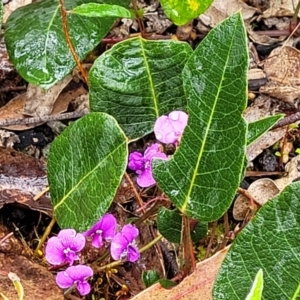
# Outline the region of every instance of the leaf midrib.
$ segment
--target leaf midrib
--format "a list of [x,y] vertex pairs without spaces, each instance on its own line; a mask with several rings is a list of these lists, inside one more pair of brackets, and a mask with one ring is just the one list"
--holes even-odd
[[[206,145],[206,142],[208,134],[209,133],[216,105],[217,104],[219,95],[222,89],[221,89],[224,79],[225,70],[227,69],[228,62],[229,58],[229,54],[226,59],[225,66],[222,74],[222,78],[219,87],[214,103],[213,107],[212,112],[209,119],[207,128],[205,132],[204,138],[203,138],[198,158],[196,164],[196,166],[193,173],[191,182],[190,183],[188,192],[185,197],[184,202],[180,210],[184,213],[188,204],[194,185],[196,177],[198,173],[198,170],[204,149]],[[236,31],[237,25],[236,23],[234,34],[231,36],[234,38],[232,38],[228,53],[230,53],[232,49],[232,46]]]
[[99,168],[103,161],[105,161],[116,152],[119,148],[125,144],[126,144],[126,140],[122,143],[111,152],[102,159],[95,167],[84,176],[83,176],[81,180],[79,180],[77,184],[74,186],[73,187],[53,208],[54,211],[58,209],[58,207],[62,205],[73,192],[85,181],[85,179],[89,177],[95,170]]
[[159,117],[159,111],[157,101],[157,96],[156,98],[154,83],[151,74],[150,69],[147,58],[146,56],[142,38],[140,38],[140,42],[141,46],[142,54],[144,61],[147,73],[149,80],[150,87],[151,91],[152,98],[153,100],[156,117]]

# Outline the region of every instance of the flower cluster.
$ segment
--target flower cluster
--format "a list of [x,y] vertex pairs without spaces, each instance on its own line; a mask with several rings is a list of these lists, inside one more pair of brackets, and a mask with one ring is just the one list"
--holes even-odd
[[[159,159],[168,160],[167,155],[161,151],[161,145],[157,143],[151,145],[147,148],[143,154],[137,151],[133,152],[129,155],[128,168],[136,172],[137,176],[137,184],[142,187],[148,187],[155,184],[155,180],[152,174],[152,168],[151,164],[153,159]],[[168,144],[173,143],[177,146],[186,126],[188,121],[188,116],[185,112],[179,111],[172,111],[168,116],[164,115],[160,116],[156,121],[154,127],[154,132],[157,140],[163,143]]]
[[73,229],[62,229],[56,237],[51,237],[48,241],[45,250],[45,255],[46,259],[50,264],[58,266],[66,263],[70,265],[65,271],[58,272],[56,278],[57,285],[61,288],[69,288],[74,285],[82,296],[89,294],[91,288],[87,280],[94,275],[91,267],[81,264],[73,265],[75,261],[80,261],[80,251],[84,249],[87,241],[91,240],[91,244],[96,248],[100,248],[103,246],[110,246],[110,251],[111,255],[114,260],[125,260],[131,262],[138,261],[140,254],[135,241],[139,233],[137,228],[130,224],[124,225],[120,232],[117,233],[117,222],[115,218],[112,214],[105,214],[92,228],[83,233],[78,233]]

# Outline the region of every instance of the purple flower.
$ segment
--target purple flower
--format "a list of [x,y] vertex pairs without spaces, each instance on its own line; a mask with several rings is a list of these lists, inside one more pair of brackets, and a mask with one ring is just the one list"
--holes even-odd
[[135,238],[139,235],[139,231],[137,228],[130,224],[126,224],[122,229],[121,232],[117,233],[114,237],[111,243],[111,255],[114,260],[118,260],[123,259],[127,260],[131,262],[134,262],[138,260],[140,256],[140,254],[135,242]]
[[59,287],[64,289],[69,288],[73,285],[75,284],[78,291],[82,296],[89,294],[89,293],[91,289],[90,285],[87,281],[87,278],[93,276],[93,271],[91,267],[83,265],[75,265],[77,266],[72,266],[68,268],[64,271],[58,272],[56,278],[56,282]]
[[163,115],[158,118],[155,123],[154,128],[154,132],[157,140],[163,143],[168,144],[173,143],[177,143],[183,133],[188,121],[188,116],[185,112],[181,111],[173,111],[167,116]]
[[151,162],[153,158],[157,159],[162,159],[166,160],[168,156],[160,151],[161,145],[157,143],[150,145],[145,151],[143,156],[140,152],[134,152],[129,155],[129,159],[128,166],[131,170],[134,170],[138,174],[137,183],[139,186],[144,187],[148,187],[154,184],[155,184],[155,179],[153,178],[152,171]]
[[79,259],[77,253],[83,249],[86,241],[84,236],[82,234],[78,233],[73,229],[62,229],[56,237],[52,237],[48,240],[45,251],[46,260],[53,265],[59,265],[67,261],[71,266],[74,261]]
[[104,240],[108,242],[110,242],[114,236],[116,231],[117,222],[115,218],[112,214],[105,214],[92,228],[82,234],[87,237],[90,236],[92,237],[92,244],[95,248],[99,248],[103,246],[104,242]]

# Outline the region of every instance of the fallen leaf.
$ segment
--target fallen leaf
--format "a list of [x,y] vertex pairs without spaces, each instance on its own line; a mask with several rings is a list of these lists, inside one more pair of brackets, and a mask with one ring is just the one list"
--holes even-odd
[[200,15],[199,19],[207,26],[214,27],[225,19],[233,14],[237,11],[241,11],[244,21],[250,20],[253,16],[258,10],[255,8],[247,5],[244,1],[240,0],[222,1],[224,0],[215,0],[211,5],[206,11],[205,13]]
[[131,299],[132,300],[179,300],[177,299],[186,300],[213,300],[212,292],[214,281],[221,265],[230,247],[228,246],[222,250],[218,252],[210,258],[203,261],[199,263],[197,263],[195,271],[190,275],[185,278],[180,284],[171,289],[166,289],[162,288],[160,284],[156,284],[148,288]]
[[[25,93],[19,95],[12,99],[4,106],[0,108],[0,122],[8,119],[25,119],[26,117],[25,112],[23,111],[25,104],[31,96],[33,92],[32,93],[31,89]],[[51,101],[55,101],[51,109],[52,104],[43,110],[45,112],[51,108],[50,115],[54,115],[63,113],[67,110],[70,103],[72,101],[81,95],[83,97],[87,92],[81,84],[77,89],[62,93],[63,94],[57,95],[58,91],[55,92],[55,94],[50,94],[52,98]],[[26,130],[40,125],[43,123],[34,123],[36,124],[18,125],[13,125],[1,127],[11,130]],[[43,107],[43,100],[44,99],[40,98],[35,100]]]
[[284,101],[294,105],[294,100],[299,98],[300,94],[300,68],[299,64],[300,56],[300,52],[296,48],[285,46],[286,47],[278,48],[274,49],[264,63],[264,71],[267,75],[268,81],[266,85],[260,88],[260,92],[266,94]]
[[263,150],[268,148],[274,144],[282,138],[286,133],[286,129],[287,128],[284,127],[269,131],[264,134],[259,138],[247,147],[246,155],[249,162],[251,161],[264,151]]
[[[249,186],[248,191],[251,196],[255,199],[255,202],[262,206],[269,200],[275,196],[280,193],[280,189],[273,180],[267,178],[263,178],[255,181]],[[249,210],[250,200],[245,196],[240,194],[236,199],[234,203],[233,210],[233,216],[235,220],[240,221],[244,220]]]
[[266,10],[263,12],[262,17],[264,18],[277,17],[281,17],[285,16],[289,17],[293,16],[295,9],[296,3],[297,5],[296,1],[286,0],[273,0],[268,2],[270,2],[270,7]]
[[285,167],[286,175],[281,178],[275,180],[275,182],[279,189],[282,190],[288,185],[300,177],[299,167],[300,165],[300,157],[298,154],[297,156],[291,159],[290,162],[287,163]]
[[6,22],[9,16],[13,11],[22,6],[24,6],[29,4],[33,1],[31,0],[14,0],[9,2],[3,6],[3,23],[7,23]]
[[41,116],[49,115],[52,112],[54,104],[62,90],[69,84],[72,79],[72,75],[68,75],[62,80],[57,83],[49,89],[45,90],[40,87],[35,85],[29,84],[26,94],[26,98],[24,107],[22,113],[25,115],[42,117]]

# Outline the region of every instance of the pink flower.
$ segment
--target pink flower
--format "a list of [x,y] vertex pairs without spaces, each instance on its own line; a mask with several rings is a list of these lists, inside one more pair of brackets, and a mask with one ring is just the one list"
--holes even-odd
[[124,259],[130,262],[134,262],[138,260],[140,256],[139,250],[136,245],[135,240],[135,239],[139,234],[139,230],[131,224],[127,224],[122,228],[121,232],[117,233],[114,237],[111,243],[111,255],[114,260],[117,260]]
[[128,166],[131,170],[134,170],[138,174],[137,183],[139,186],[144,187],[148,187],[154,184],[155,184],[155,179],[153,178],[152,171],[151,162],[153,158],[157,159],[162,159],[167,160],[167,156],[165,153],[160,152],[161,145],[157,143],[150,146],[145,150],[144,155],[138,152],[134,152],[129,155],[129,159]]
[[154,127],[154,132],[157,140],[163,143],[168,144],[173,143],[177,143],[183,133],[188,121],[188,116],[185,112],[181,111],[172,111],[168,116],[164,115],[160,116],[156,121]]
[[110,242],[114,236],[115,235],[117,223],[115,217],[111,214],[106,214],[101,217],[101,218],[92,228],[83,233],[84,236],[88,237],[92,237],[92,244],[95,248],[99,248],[103,246],[105,240],[106,242]]
[[90,284],[87,282],[87,278],[93,276],[93,269],[88,266],[82,265],[78,265],[76,266],[72,266],[68,268],[64,271],[58,272],[56,278],[56,282],[59,287],[64,289],[69,288],[75,284],[78,291],[82,296],[89,294],[91,290]]
[[78,233],[73,229],[62,229],[56,237],[52,237],[48,240],[45,251],[45,255],[46,259],[50,264],[55,265],[59,265],[67,261],[71,266],[75,260],[79,260],[79,257],[77,253],[81,251],[84,247],[86,242],[85,238],[82,234]]

